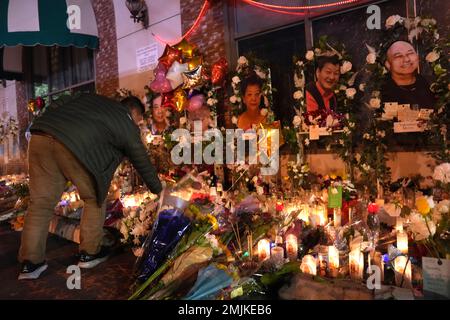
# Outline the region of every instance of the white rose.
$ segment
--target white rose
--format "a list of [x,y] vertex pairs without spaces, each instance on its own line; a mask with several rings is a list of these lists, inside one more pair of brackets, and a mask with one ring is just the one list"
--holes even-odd
[[366,133],[363,135],[364,140],[365,139],[368,140],[372,139],[371,138],[370,134]]
[[238,76],[234,76],[232,79],[232,82],[235,84],[237,84],[241,81],[239,77]]
[[424,19],[421,21],[421,25],[424,27],[427,27],[431,25],[435,25],[436,24],[436,20],[434,19]]
[[234,96],[229,97],[231,98],[229,99],[232,104],[235,104],[237,101],[237,97],[233,95]]
[[440,54],[439,53],[435,51],[432,51],[428,53],[425,59],[426,59],[427,62],[432,63],[436,61],[440,58]]
[[308,138],[307,137],[304,141],[305,145],[308,146],[310,142]]
[[301,123],[301,117],[297,115],[295,117],[294,115],[293,122],[294,127],[298,127]]
[[376,54],[374,53],[369,53],[366,57],[366,62],[370,64],[374,64],[376,61]]
[[260,111],[261,116],[266,116],[268,113],[268,109],[266,108],[262,108]]
[[[436,231],[436,226],[433,221],[428,221],[428,228],[426,222],[423,218],[421,214],[414,212],[410,215],[410,224],[409,228],[410,230],[414,235],[414,237],[416,241],[420,241],[425,239],[429,237],[430,235],[433,236]],[[431,230],[431,235],[430,233]]]
[[343,91],[347,89],[348,88],[344,85],[340,85],[339,90]]
[[240,56],[238,60],[238,64],[240,65],[244,65],[248,64],[248,60],[243,56]]
[[180,117],[180,121],[179,119],[180,123],[180,125],[184,125],[185,124],[187,120],[186,121],[186,117]]
[[312,50],[308,50],[305,56],[305,57],[308,61],[312,61],[314,58],[314,52]]
[[388,29],[394,26],[396,23],[401,21],[401,16],[397,15],[393,15],[389,17],[388,17],[385,25],[387,29]]
[[371,100],[370,98],[369,104],[372,109],[376,109],[380,108],[381,102],[382,101],[378,98],[372,98]]
[[237,125],[238,121],[238,118],[235,116],[233,116],[232,119],[232,123],[236,125]]
[[298,91],[295,91],[293,96],[294,98],[294,99],[298,100],[302,98],[303,98],[303,92],[300,90],[296,90]]
[[346,94],[347,98],[352,99],[353,99],[356,93],[356,89],[352,88],[348,88],[347,90],[346,88]]
[[348,61],[344,61],[340,69],[341,74],[345,74],[346,73],[352,69],[352,63]]
[[213,106],[215,101],[215,99],[210,98],[207,100],[207,104],[210,106]]

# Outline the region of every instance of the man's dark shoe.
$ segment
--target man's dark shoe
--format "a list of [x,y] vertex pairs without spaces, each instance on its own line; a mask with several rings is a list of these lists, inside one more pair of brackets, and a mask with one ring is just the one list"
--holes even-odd
[[21,267],[21,271],[18,277],[18,280],[33,279],[38,279],[42,272],[44,272],[48,267],[47,263],[45,261],[41,263],[37,264],[34,264],[29,261],[24,261]]
[[100,252],[94,255],[91,255],[84,251],[80,252],[80,256],[78,264],[79,267],[87,269],[92,268],[105,261],[109,258],[110,250],[106,247],[102,246]]

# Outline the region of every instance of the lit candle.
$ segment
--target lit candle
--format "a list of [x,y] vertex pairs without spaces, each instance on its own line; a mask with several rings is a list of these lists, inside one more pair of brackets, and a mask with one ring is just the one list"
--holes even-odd
[[339,269],[339,252],[337,248],[333,246],[329,246],[328,249],[328,256],[330,275],[332,277],[337,277]]
[[266,239],[261,239],[258,243],[258,247],[257,245],[258,251],[258,255],[259,261],[264,261],[270,258],[270,242]]
[[310,219],[309,218],[310,212],[309,205],[307,204],[302,204],[300,207],[300,212],[297,218],[306,222],[307,223],[308,223]]
[[398,256],[394,261],[394,267],[396,272],[395,275],[395,281],[397,286],[401,286],[403,274],[404,274],[403,284],[402,287],[411,288],[411,278],[412,274],[411,269],[411,261],[405,256]]
[[316,206],[315,214],[317,217],[317,218],[316,222],[321,226],[325,226],[327,223],[327,213],[324,207],[325,206],[318,206],[317,208]]
[[319,252],[318,256],[319,264],[319,275],[322,276],[326,276],[327,264],[327,260],[325,254]]
[[301,267],[300,265],[300,270],[304,273],[306,273],[312,275],[316,275],[317,271],[317,263],[315,258],[311,255],[305,255],[302,260]]
[[364,259],[363,253],[358,249],[351,251],[349,255],[349,268],[351,278],[355,280],[361,280],[363,279]]
[[286,247],[287,255],[290,261],[294,261],[297,259],[298,251],[298,241],[296,236],[292,234],[290,234],[286,236]]
[[353,215],[352,209],[350,206],[348,209],[348,215],[349,219],[348,223],[351,224],[352,224],[352,217],[353,219],[352,215]]
[[397,232],[402,232],[403,230],[403,218],[399,217],[397,217],[396,220],[396,226],[395,228]]
[[279,246],[276,246],[271,249],[271,258],[276,265],[280,265],[283,264],[284,260],[284,250],[283,248]]
[[339,208],[334,208],[333,212],[334,226],[336,228],[341,226],[341,209]]
[[397,233],[397,248],[404,254],[408,254],[408,237],[406,232],[402,231]]

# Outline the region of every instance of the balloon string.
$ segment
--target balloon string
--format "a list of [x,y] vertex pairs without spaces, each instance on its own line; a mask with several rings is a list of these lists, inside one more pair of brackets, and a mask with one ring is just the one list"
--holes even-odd
[[198,26],[202,17],[204,16],[209,8],[209,1],[211,0],[205,0],[201,9],[195,21],[191,27],[184,35],[177,39],[173,41],[168,41],[160,37],[152,32],[151,33],[157,40],[164,44],[169,44],[169,42],[175,44],[180,42],[191,34]]

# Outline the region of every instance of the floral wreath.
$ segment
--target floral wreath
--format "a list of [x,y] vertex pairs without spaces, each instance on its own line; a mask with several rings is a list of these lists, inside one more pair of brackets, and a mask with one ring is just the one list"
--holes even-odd
[[11,115],[7,112],[3,112],[2,115],[2,119],[0,119],[0,143],[2,143],[7,137],[11,135],[15,138],[18,134],[18,124],[16,119],[10,116]]
[[[353,86],[355,81],[356,73],[352,70],[353,66],[343,44],[338,44],[333,47],[329,44],[327,36],[323,36],[319,39],[318,46],[312,50],[308,50],[305,56],[305,61],[294,57],[294,86],[297,90],[292,94],[295,101],[294,107],[296,114],[293,120],[293,124],[295,135],[291,134],[291,145],[294,149],[299,151],[303,160],[304,147],[310,144],[309,138],[302,138],[300,133],[309,130],[309,125],[315,125],[326,126],[331,133],[333,129],[342,128],[342,135],[338,136],[334,135],[327,139],[327,149],[336,151],[348,167],[350,174],[353,179],[352,168],[356,163],[354,148],[353,137],[356,130],[356,122],[353,111],[358,100],[357,96],[358,92]],[[335,93],[337,101],[337,108],[336,112],[321,111],[311,112],[306,112],[305,75],[306,70],[314,69],[317,58],[323,56],[338,56],[340,67],[340,78]],[[298,147],[292,145],[296,138]],[[339,120],[337,126],[335,120]]]
[[396,15],[387,18],[385,25],[386,29],[383,39],[385,39],[379,46],[378,50],[367,45],[368,51],[365,68],[371,75],[371,79],[366,83],[361,83],[359,89],[366,93],[366,106],[372,110],[372,117],[368,131],[362,136],[365,141],[358,165],[367,186],[374,192],[374,174],[385,186],[390,180],[390,170],[386,163],[387,142],[394,133],[390,121],[380,120],[385,107],[381,105],[381,90],[387,70],[384,66],[387,50],[393,42],[398,41],[402,34],[407,33],[410,42],[421,40],[425,47],[431,49],[426,53],[425,61],[429,63],[436,80],[431,84],[430,89],[439,97],[430,120],[430,136],[440,147],[440,151],[430,154],[439,161],[444,162],[450,160],[450,151],[448,150],[446,136],[449,110],[445,107],[450,98],[449,72],[450,68],[449,62],[444,54],[449,45],[439,37],[436,20],[432,18],[423,18],[419,16],[414,18],[407,18]]
[[253,72],[262,80],[262,91],[264,99],[264,107],[260,111],[263,116],[267,116],[267,123],[269,124],[274,121],[274,115],[272,110],[273,102],[273,94],[274,88],[272,88],[270,68],[262,61],[253,57],[240,56],[237,62],[236,72],[231,79],[231,83],[233,91],[233,95],[228,99],[232,105],[232,121],[234,125],[237,125],[237,117],[245,111],[242,104],[241,82]]

